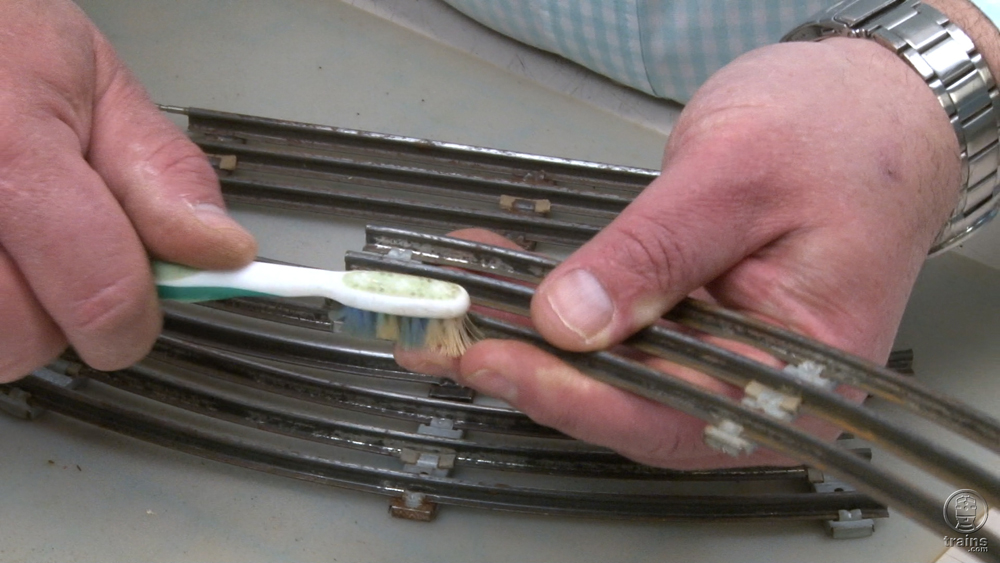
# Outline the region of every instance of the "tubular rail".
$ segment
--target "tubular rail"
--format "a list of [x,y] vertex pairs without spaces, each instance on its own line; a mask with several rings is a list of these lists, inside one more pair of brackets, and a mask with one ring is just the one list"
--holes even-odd
[[612,219],[631,201],[634,194],[604,193],[593,190],[591,186],[569,188],[554,183],[542,184],[458,172],[451,170],[432,169],[381,162],[374,162],[339,156],[304,151],[299,147],[261,147],[197,137],[196,142],[207,154],[223,154],[235,156],[238,160],[238,172],[249,171],[263,175],[293,175],[360,187],[367,190],[386,189],[445,197],[460,197],[493,203],[501,196],[506,195],[527,199],[547,199],[557,208],[562,208],[566,212],[599,217],[606,221]]
[[[1000,506],[1000,477],[994,467],[982,467],[916,433],[898,421],[846,400],[823,382],[853,386],[898,405],[979,445],[989,455],[1000,454],[1000,422],[905,376],[798,335],[690,298],[625,343],[637,354],[572,353],[552,348],[535,332],[484,314],[471,315],[486,335],[529,341],[596,379],[701,418],[713,429],[725,428],[737,451],[757,444],[802,461],[807,466],[674,471],[637,465],[606,449],[574,441],[504,405],[486,401],[453,384],[398,368],[390,347],[341,336],[331,314],[335,304],[279,299],[238,299],[201,306],[166,304],[164,333],[146,360],[124,371],[104,372],[70,362],[62,375],[47,369],[0,389],[0,395],[17,390],[30,409],[41,408],[174,449],[267,472],[417,501],[534,513],[610,518],[843,519],[845,511],[866,518],[887,517],[887,504],[925,526],[950,536],[955,532],[941,519],[942,500],[845,448],[822,441],[796,428],[789,420],[802,413],[817,417],[883,448],[958,489],[971,488]],[[209,154],[228,200],[388,222],[395,226],[368,226],[365,251],[346,254],[348,267],[390,270],[444,279],[464,285],[478,305],[526,316],[535,284],[559,264],[556,259],[399,227],[416,225],[439,233],[461,227],[487,227],[512,236],[527,247],[539,241],[572,247],[590,239],[657,175],[652,171],[191,108],[160,107],[188,116],[190,137]],[[790,416],[715,395],[680,378],[628,358],[641,354],[662,358],[749,391],[753,384],[791,402]],[[676,325],[756,347],[793,366],[820,366],[814,379],[763,364],[671,327]],[[805,492],[816,469],[846,483],[846,492]],[[716,487],[717,494],[676,494],[676,487]],[[1000,545],[1000,538],[985,528],[972,535]],[[86,390],[65,382],[94,381]],[[758,486],[756,494],[746,494],[745,481]]]
[[352,193],[336,189],[334,185],[309,185],[299,182],[261,178],[222,177],[220,181],[225,198],[229,201],[255,205],[309,211],[314,213],[382,220],[431,228],[451,230],[464,227],[482,227],[525,234],[530,232],[530,240],[571,245],[577,245],[587,241],[599,231],[601,224],[589,224],[532,215],[508,213],[500,209],[478,209],[442,203],[432,203],[399,197]]
[[192,426],[167,417],[143,412],[137,408],[95,399],[34,376],[30,376],[18,382],[18,387],[30,393],[34,405],[135,438],[207,458],[283,476],[391,496],[407,493],[435,503],[539,514],[610,518],[733,520],[738,519],[836,519],[840,510],[859,509],[865,518],[885,517],[885,509],[864,496],[856,493],[833,493],[742,495],[666,495],[525,487],[467,481],[348,463],[327,457],[307,454],[261,440],[235,437],[223,431]]
[[403,162],[432,169],[472,171],[479,175],[518,180],[529,184],[596,187],[606,191],[617,191],[635,194],[646,186],[658,173],[652,170],[530,154],[496,149],[321,125],[303,123],[196,108],[161,106],[162,110],[187,116],[189,132],[195,137],[204,136],[237,144],[259,143],[301,147],[373,161]]
[[[936,390],[928,389],[912,379],[871,362],[794,333],[707,303],[686,298],[666,315],[666,319],[718,336],[749,344],[790,363],[799,363],[808,360],[827,366],[823,375],[844,384],[852,385],[938,423],[995,452],[1000,454],[1000,421]],[[468,270],[508,275],[516,279],[537,282],[559,263],[555,260],[542,256],[444,236],[432,235],[392,228],[370,226],[367,230],[367,249],[377,253],[386,253],[390,247],[409,252],[414,260],[431,264],[458,266]]]
[[[975,488],[995,503],[1000,493],[1000,481],[994,473],[963,459],[899,425],[819,387],[797,380],[782,372],[685,335],[658,326],[641,331],[626,343],[642,350],[685,365],[741,387],[752,380],[795,393],[809,413],[819,416],[894,452],[935,475],[949,480],[959,488]],[[761,415],[735,404],[724,405],[697,402],[709,400],[675,378],[666,383],[649,372],[642,379],[626,369],[625,359],[604,357],[606,353],[582,357],[550,348],[536,335],[479,315],[477,325],[514,337],[528,339],[598,379],[703,418],[711,423],[727,420],[739,423],[752,439],[805,462],[829,470],[870,495],[899,508],[928,527],[948,532],[938,514],[940,505],[889,475],[862,475],[849,467],[855,460],[840,459],[839,452],[817,452],[817,444],[795,443],[803,437],[782,434],[789,429],[761,428]],[[429,254],[432,262],[456,264],[454,249],[470,254],[469,269],[494,273],[514,269],[522,280],[528,278],[523,265],[538,266],[540,261],[506,249],[496,252],[487,245],[457,243],[451,247],[434,245],[445,237],[415,237],[417,244],[394,247],[398,250],[411,250],[410,261],[380,255],[351,252],[346,257],[349,267],[382,269],[426,275],[462,284],[478,303],[525,315],[534,289],[519,283],[502,282],[493,278],[417,262]],[[823,345],[815,343],[813,349],[823,351],[808,358],[824,365],[833,364],[830,377],[900,400],[919,397],[924,401],[918,405],[906,404],[914,412],[986,444],[995,451],[996,444],[987,441],[996,424],[986,415],[959,408],[960,417],[951,417],[947,405],[958,403],[925,389],[899,375],[855,358],[850,364],[864,368],[865,380],[843,377],[846,354],[839,352],[826,354]],[[968,415],[983,423],[970,430],[963,421]],[[741,318],[730,313],[725,320],[735,324]],[[890,385],[865,383],[868,377]],[[888,393],[904,391],[903,398]],[[393,234],[398,242],[402,233],[397,230]],[[765,418],[771,425],[777,421]],[[775,347],[771,342],[764,349]]]
[[81,365],[77,375],[121,390],[210,417],[291,437],[398,457],[407,449],[455,454],[455,465],[509,471],[519,471],[569,476],[641,479],[650,478],[682,481],[784,480],[804,482],[807,476],[804,467],[768,467],[694,471],[675,471],[636,464],[610,451],[563,439],[535,440],[528,443],[505,440],[472,440],[405,431],[327,417],[285,411],[264,401],[204,385],[193,371],[148,360],[129,369],[106,373]]
[[[201,372],[263,390],[307,401],[428,424],[437,419],[450,419],[458,429],[508,433],[521,435],[556,437],[561,435],[553,430],[538,425],[520,413],[510,409],[415,396],[409,394],[342,382],[324,377],[318,377],[225,351],[190,342],[181,343],[174,335],[168,333],[161,337],[150,358],[196,368]],[[284,358],[279,354],[271,358]]]
[[[953,454],[902,426],[820,387],[796,378],[776,369],[701,340],[661,327],[651,327],[632,337],[627,344],[645,352],[676,362],[740,387],[754,380],[775,389],[793,392],[800,398],[807,412],[833,423],[847,431],[878,444],[939,477],[952,480],[963,488],[972,488],[982,492],[989,502],[1000,502],[1000,478],[991,472]],[[527,286],[469,273],[422,265],[412,261],[390,259],[377,254],[351,252],[345,257],[349,267],[380,269],[440,278],[462,285],[478,303],[527,316],[533,289]]]

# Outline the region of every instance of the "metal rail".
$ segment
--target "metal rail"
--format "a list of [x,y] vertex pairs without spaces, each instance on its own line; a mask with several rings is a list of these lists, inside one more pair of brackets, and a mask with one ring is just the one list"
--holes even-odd
[[[794,333],[713,305],[691,299],[686,299],[667,314],[666,319],[718,336],[753,345],[787,362],[796,364],[809,360],[826,366],[823,376],[857,387],[950,429],[994,452],[1000,453],[1000,421],[936,390],[928,389],[912,379],[871,362]],[[524,252],[447,237],[384,227],[368,227],[366,249],[383,254],[391,248],[410,252],[413,259],[432,264],[458,266],[469,270],[508,275],[516,279],[538,282],[559,263],[554,259]],[[490,303],[504,304],[504,297],[494,297]],[[531,297],[526,293],[520,297],[522,303]]]
[[804,483],[807,478],[806,467],[758,467],[695,471],[679,471],[657,468],[634,463],[613,452],[574,441],[560,439],[522,441],[453,438],[386,428],[382,425],[351,422],[332,416],[319,416],[285,411],[259,398],[251,398],[239,393],[217,389],[202,382],[207,374],[147,360],[127,370],[105,372],[82,366],[76,371],[77,375],[153,400],[214,418],[291,437],[365,451],[399,458],[408,450],[455,455],[455,465],[506,471],[520,471],[564,476],[695,481],[775,480]]
[[286,208],[424,228],[444,232],[464,227],[486,227],[511,234],[528,246],[538,241],[572,246],[585,242],[609,222],[657,175],[655,171],[499,150],[198,109],[163,106],[164,110],[187,115],[190,136],[209,156],[218,171],[226,200],[254,205]]
[[[438,419],[450,419],[457,429],[508,433],[517,435],[555,437],[563,435],[554,430],[538,425],[520,413],[511,409],[415,396],[409,394],[342,382],[289,369],[227,351],[192,342],[183,342],[170,334],[164,334],[150,357],[157,360],[194,368],[213,376],[290,397],[332,406],[428,424]],[[283,358],[280,354],[271,357]]]
[[[840,478],[880,501],[894,508],[928,528],[947,535],[952,532],[940,516],[944,499],[937,499],[894,475],[794,428],[787,423],[779,421],[681,380],[609,352],[583,354],[566,352],[549,346],[541,337],[528,329],[486,317],[476,315],[475,320],[483,328],[504,336],[529,341],[598,380],[716,424],[726,421],[735,422],[748,440],[802,461]],[[988,530],[983,529],[975,533],[995,543],[1000,537]]]
[[[898,425],[850,403],[833,393],[795,380],[781,372],[696,340],[656,327],[641,332],[627,343],[695,368],[741,386],[751,380],[759,380],[776,388],[795,392],[809,411],[902,455],[908,460],[936,475],[951,479],[959,488],[976,487],[994,502],[1000,490],[1000,480],[991,472],[962,459]],[[631,380],[632,374],[616,373],[606,366],[624,367],[601,355],[604,372],[590,364],[591,359],[582,359],[548,347],[535,335],[503,326],[506,335],[529,339],[560,357],[573,359],[584,371],[602,380],[716,423],[722,420],[736,421],[747,433],[761,421],[741,418],[749,409],[730,404],[722,415],[707,404],[684,403],[676,396],[681,393],[693,398],[693,390],[676,387],[682,381],[674,380],[662,388],[663,381],[654,382],[653,374],[640,381]],[[912,488],[889,476],[851,474],[852,469],[838,465],[844,459],[810,457],[799,448],[810,449],[804,443],[777,443],[790,436],[757,427],[768,446],[811,464],[824,466],[873,496],[900,508],[924,524],[946,532],[938,515],[937,504],[926,497],[916,497],[917,491],[900,494],[906,488]],[[420,264],[413,260],[399,260],[375,254],[349,253],[346,260],[350,267],[377,268],[432,276],[460,283],[481,303],[526,315],[533,289],[522,284],[500,282],[492,278]],[[511,266],[510,258],[519,253],[504,250],[496,259],[507,259],[506,268]],[[497,329],[497,320],[479,317],[480,324]],[[420,256],[427,254],[433,243],[423,238]],[[864,484],[859,479],[886,480],[877,485],[881,492],[874,490],[871,482]],[[886,369],[872,370],[878,380],[884,380]],[[474,264],[490,263],[480,251]],[[915,382],[905,381],[906,389],[920,389]],[[921,414],[926,410],[939,414],[943,409],[914,409]],[[946,419],[946,427],[957,426],[954,419]],[[440,259],[442,248],[429,251]],[[831,355],[832,361],[840,361],[844,354]],[[903,380],[902,376],[891,374],[892,380]],[[919,396],[934,397],[929,390]],[[827,356],[816,358],[823,363]]]
[[[937,445],[874,413],[835,394],[796,379],[778,370],[692,337],[658,327],[653,327],[630,340],[629,344],[647,352],[701,371],[741,387],[752,381],[758,381],[777,389],[794,391],[803,399],[805,411],[828,420],[861,437],[879,444],[945,479],[951,479],[966,486],[986,491],[991,501],[995,495],[991,492],[1000,490],[1000,481],[990,472],[953,455]],[[490,304],[500,303],[513,312],[525,314],[531,290],[522,285],[506,284],[495,279],[476,277],[461,273],[447,273],[427,269],[406,261],[389,263],[380,256],[348,253],[347,263],[356,267],[389,269],[408,273],[448,278],[470,289],[474,297],[487,300]]]
[[[291,326],[276,328],[273,324],[256,322],[247,317],[226,314],[223,303],[214,304],[212,308],[186,304],[169,302],[163,304],[165,333],[184,336],[188,340],[207,343],[213,347],[258,356],[280,356],[287,362],[327,369],[369,374],[381,378],[430,382],[438,379],[402,370],[394,361],[390,347],[377,345],[360,339],[334,334],[329,329],[332,324],[321,322],[309,313],[299,315],[303,307],[291,314],[285,309],[284,323]],[[296,327],[306,317],[317,327],[327,330],[312,330]],[[268,307],[277,307],[276,302]]]
[[[477,314],[476,321],[488,334],[528,340],[600,380],[707,420],[714,429],[725,428],[737,450],[755,443],[800,460],[849,483],[863,493],[716,495],[640,494],[611,490],[622,483],[719,483],[747,480],[788,484],[801,482],[806,468],[746,468],[699,472],[675,472],[638,466],[606,450],[573,441],[509,408],[416,395],[389,388],[400,385],[433,387],[441,381],[397,368],[388,349],[332,334],[328,307],[285,300],[234,300],[214,307],[167,306],[166,331],[147,361],[131,369],[106,373],[80,367],[80,375],[97,381],[95,392],[72,390],[35,375],[15,384],[33,405],[183,451],[278,474],[428,502],[548,514],[633,518],[837,518],[856,508],[866,517],[885,517],[885,502],[932,530],[953,534],[940,517],[942,501],[852,453],[799,431],[786,420],[705,391],[685,381],[610,352],[578,354],[553,349],[531,330]],[[650,171],[204,110],[163,107],[188,116],[190,134],[211,156],[229,200],[422,226],[439,232],[469,225],[513,234],[529,245],[536,241],[575,245],[590,238],[657,174]],[[737,386],[761,385],[794,401],[793,414],[812,414],[888,449],[959,488],[975,488],[992,502],[1000,503],[1000,477],[958,456],[897,423],[811,383],[684,334],[653,326],[626,343],[640,351],[680,363]],[[825,367],[821,377],[866,390],[1000,454],[1000,422],[905,377],[805,338],[718,308],[686,299],[665,318],[716,336],[749,343],[792,365],[812,361]],[[534,290],[522,282],[537,282],[558,264],[551,258],[397,228],[369,227],[365,253],[348,253],[347,264],[426,275],[461,282],[480,304],[524,315]],[[504,476],[550,475],[568,479],[552,489],[509,482],[465,481],[435,473],[402,471],[382,465],[409,450],[455,455],[456,471],[501,470]],[[433,424],[446,420],[455,433],[430,435],[399,428],[399,424]],[[149,401],[190,412],[176,418],[143,412],[142,405]],[[383,461],[359,464],[333,459],[348,450]],[[303,454],[274,440],[326,448],[320,456]],[[288,399],[316,406],[323,415],[288,410]],[[128,398],[114,403],[99,398],[103,389]],[[340,417],[347,411],[357,412],[367,423]],[[977,535],[1000,545],[994,533],[982,530]],[[248,427],[264,431],[244,439]],[[393,418],[393,426],[370,421]]]
[[471,171],[477,175],[515,180],[531,185],[579,186],[634,194],[643,189],[659,173],[652,170],[532,154],[336,127],[296,122],[196,108],[161,106],[162,110],[187,116],[190,133],[240,144],[260,143],[286,145],[341,154],[376,162],[408,163],[415,166],[445,170]]
[[[952,480],[962,488],[973,488],[982,492],[989,502],[1000,502],[1000,479],[995,474],[964,459],[898,424],[843,398],[835,393],[796,378],[778,370],[704,341],[660,327],[652,327],[637,334],[626,343],[645,352],[676,362],[741,387],[754,380],[787,393],[794,393],[802,402],[805,411],[835,424],[847,431],[878,444],[939,477]],[[505,282],[489,277],[424,265],[411,261],[390,259],[381,255],[350,252],[344,257],[348,266],[366,269],[380,269],[440,278],[460,284],[468,290],[475,302],[527,316],[533,289],[522,284]]]
[[[816,408],[814,414],[824,415],[850,430],[857,432],[905,455],[911,460],[944,476],[967,482],[985,491],[997,490],[993,476],[963,461],[949,456],[934,445],[911,434],[887,421],[882,420],[831,393],[826,396],[817,388],[805,387],[777,371],[694,339],[671,334],[661,329],[652,329],[637,339],[647,351],[669,352],[666,357],[703,370],[710,374],[745,373],[740,382],[752,377],[777,386],[791,387],[802,393]],[[477,298],[484,298],[489,302],[503,303],[510,310],[525,313],[531,294],[530,288],[486,277],[425,266],[412,261],[391,260],[379,255],[350,254],[346,258],[351,266],[373,267],[444,278],[461,283]],[[845,470],[841,464],[846,464],[848,474],[857,479],[858,470],[862,478],[876,481],[882,493],[897,502],[905,500],[918,505],[906,511],[912,515],[935,504],[906,485],[867,467],[856,467],[856,460],[846,460],[844,453],[832,449],[809,458],[798,449],[811,444],[801,442],[804,436],[792,436],[791,443],[773,443],[774,437],[757,427],[764,443],[777,450],[792,454],[838,473]],[[598,377],[678,408],[676,387],[650,395],[649,389],[638,388],[606,373]],[[740,416],[727,411],[725,418],[752,429],[762,421],[753,419],[755,413],[741,407],[730,405]],[[479,324],[523,338],[533,338],[540,344],[536,336],[497,324],[494,320],[480,317]],[[695,408],[688,405],[686,412],[719,421],[718,406],[702,404]],[[739,417],[748,413],[752,417],[748,420]],[[836,416],[828,416],[831,409]],[[789,439],[779,432],[781,439]],[[664,343],[673,348],[663,348]]]
[[227,432],[184,423],[166,416],[149,414],[136,407],[96,399],[34,376],[30,376],[18,382],[18,387],[30,393],[34,405],[129,436],[196,455],[274,474],[391,496],[407,495],[427,502],[539,514],[610,518],[731,520],[736,519],[837,519],[840,510],[860,510],[864,518],[886,517],[886,509],[858,493],[794,493],[755,495],[686,495],[595,491],[591,489],[555,489],[468,481],[344,462],[322,455],[299,453],[295,449],[252,438],[237,438]]
[[442,230],[451,230],[470,227],[481,227],[522,234],[534,241],[573,245],[578,245],[590,239],[599,231],[601,225],[579,223],[526,214],[458,206],[454,204],[432,203],[392,196],[366,195],[338,190],[333,185],[310,185],[283,179],[222,177],[221,182],[223,194],[228,201],[268,207],[307,211],[322,214],[388,221]]
[[303,150],[300,146],[260,146],[217,140],[213,137],[194,136],[193,140],[208,154],[236,156],[238,165],[226,178],[243,174],[251,177],[257,175],[290,176],[319,179],[337,184],[346,189],[357,187],[367,191],[388,189],[394,192],[415,193],[425,196],[447,198],[460,197],[496,207],[498,198],[505,195],[526,199],[546,199],[552,204],[552,214],[568,213],[594,216],[606,222],[612,219],[632,201],[634,193],[620,194],[618,190],[598,191],[591,186],[581,187],[566,187],[561,185],[532,183],[457,171],[364,160]]

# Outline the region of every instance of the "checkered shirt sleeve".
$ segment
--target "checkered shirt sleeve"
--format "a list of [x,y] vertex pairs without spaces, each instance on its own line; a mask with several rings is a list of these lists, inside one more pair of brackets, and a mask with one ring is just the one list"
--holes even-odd
[[[562,56],[621,83],[655,96],[686,102],[700,85],[714,72],[739,55],[754,48],[776,42],[788,31],[833,0],[444,0],[455,8],[493,29],[527,44]],[[1000,2],[980,0],[977,4],[995,22],[1000,21]]]

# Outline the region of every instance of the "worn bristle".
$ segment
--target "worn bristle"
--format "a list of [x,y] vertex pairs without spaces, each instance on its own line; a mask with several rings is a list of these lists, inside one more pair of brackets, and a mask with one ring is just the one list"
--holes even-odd
[[376,337],[377,313],[367,311],[350,307],[343,307],[337,316],[338,320],[342,320],[342,332],[349,335],[361,338],[372,339]]
[[430,349],[450,357],[459,357],[479,338],[477,330],[467,317],[447,319],[432,319],[413,317],[404,317],[366,311],[349,307],[342,307],[336,318],[342,321],[341,332],[352,336],[369,339],[379,339],[397,342],[405,349]]
[[378,312],[376,322],[376,338],[391,341],[397,341],[400,336],[400,325],[398,316],[381,313]]
[[424,347],[435,350],[449,357],[460,357],[478,338],[478,332],[468,317],[464,316],[460,318],[442,319],[432,319],[428,325]]

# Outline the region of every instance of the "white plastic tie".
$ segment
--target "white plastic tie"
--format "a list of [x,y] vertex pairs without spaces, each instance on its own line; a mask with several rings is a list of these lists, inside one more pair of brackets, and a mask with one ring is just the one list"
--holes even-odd
[[755,381],[750,381],[745,388],[745,395],[742,401],[743,406],[762,412],[773,418],[784,421],[792,421],[797,415],[798,408],[801,404],[801,397],[790,395],[767,386]]
[[784,373],[795,377],[805,382],[821,388],[832,390],[837,386],[837,382],[822,375],[825,367],[818,363],[810,360],[806,360],[796,365],[794,364],[787,364],[783,369]]
[[714,449],[722,451],[732,456],[737,457],[744,453],[748,454],[752,453],[756,446],[753,443],[742,436],[743,430],[743,426],[731,420],[726,419],[715,425],[706,426],[704,432],[704,439],[706,444]]

